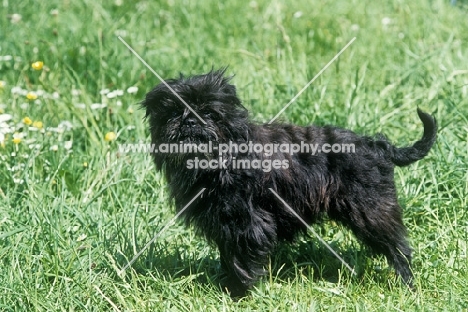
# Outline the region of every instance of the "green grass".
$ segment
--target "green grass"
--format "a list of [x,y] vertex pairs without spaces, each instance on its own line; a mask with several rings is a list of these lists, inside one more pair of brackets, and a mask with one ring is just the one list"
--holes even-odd
[[[363,311],[370,310],[411,311],[468,310],[467,210],[468,186],[468,23],[466,6],[451,7],[448,1],[319,1],[299,0],[287,5],[263,0],[242,3],[207,1],[166,1],[34,1],[2,1],[0,20],[0,114],[12,116],[0,131],[10,130],[0,148],[0,311],[108,310],[133,311]],[[241,98],[255,120],[268,121],[354,36],[358,39],[281,115],[282,120],[299,124],[335,124],[367,135],[382,131],[399,147],[420,138],[422,127],[415,112],[417,106],[436,115],[440,128],[438,140],[428,157],[408,168],[396,169],[395,177],[414,252],[415,293],[400,285],[383,258],[370,258],[348,230],[330,223],[314,227],[360,274],[354,278],[317,241],[304,238],[292,246],[281,246],[271,261],[268,275],[258,283],[249,296],[235,303],[216,286],[219,279],[217,251],[180,224],[173,225],[119,278],[118,271],[175,215],[167,196],[165,180],[155,170],[148,155],[118,153],[117,144],[150,140],[138,106],[147,91],[160,81],[116,38],[120,35],[165,79],[182,73],[193,74],[228,65]],[[125,90],[123,95],[112,99],[100,93],[102,89]],[[18,89],[29,91],[44,90],[37,100],[29,100]],[[38,131],[22,122],[25,117],[44,123]],[[105,142],[104,135],[112,131],[118,134],[116,141]],[[38,72],[30,67],[34,61],[44,61],[44,68]],[[18,145],[12,142],[14,132],[24,135]],[[73,128],[55,129],[66,120]],[[125,92],[129,86],[138,86],[138,93]],[[72,141],[72,149],[65,148],[65,141]],[[95,104],[106,104],[106,108],[95,108]]]

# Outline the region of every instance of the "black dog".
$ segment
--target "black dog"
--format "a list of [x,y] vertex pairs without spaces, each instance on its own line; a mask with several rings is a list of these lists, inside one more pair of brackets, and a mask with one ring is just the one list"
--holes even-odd
[[[331,126],[319,127],[315,126],[301,127],[282,123],[258,125],[249,121],[247,112],[236,95],[236,89],[224,76],[224,69],[203,75],[168,80],[167,84],[179,95],[177,97],[163,82],[147,94],[143,104],[150,127],[152,142],[157,147],[199,145],[215,145],[212,151],[191,149],[191,153],[160,152],[152,154],[157,169],[164,171],[171,195],[179,212],[203,187],[207,189],[183,213],[184,219],[209,241],[215,243],[219,249],[222,268],[226,274],[226,286],[233,296],[242,295],[264,272],[264,268],[278,241],[285,240],[290,241],[299,233],[308,229],[270,192],[270,188],[278,194],[309,224],[316,222],[324,215],[349,227],[357,237],[375,252],[385,255],[406,284],[412,286],[411,249],[406,239],[406,230],[402,220],[402,210],[398,203],[394,182],[394,166],[406,166],[426,156],[436,139],[437,125],[434,118],[418,109],[418,115],[424,125],[424,136],[411,147],[396,148],[382,134],[373,138],[359,136],[351,131]],[[323,150],[314,154],[311,150],[292,153],[293,146],[312,144]],[[354,146],[354,150],[338,151],[337,146]],[[265,147],[262,152],[259,144]]]

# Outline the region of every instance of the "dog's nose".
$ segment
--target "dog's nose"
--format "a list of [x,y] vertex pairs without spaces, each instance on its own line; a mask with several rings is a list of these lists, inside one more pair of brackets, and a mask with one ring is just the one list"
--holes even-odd
[[186,118],[184,122],[184,124],[190,127],[192,127],[196,125],[197,124],[197,120],[195,118],[191,117],[187,118]]

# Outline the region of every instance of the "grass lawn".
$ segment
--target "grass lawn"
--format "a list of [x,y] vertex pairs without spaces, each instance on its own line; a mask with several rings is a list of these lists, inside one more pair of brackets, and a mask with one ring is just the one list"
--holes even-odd
[[[460,311],[468,309],[468,212],[468,9],[461,0],[453,7],[448,0],[330,1],[295,1],[288,4],[278,1],[153,1],[103,0],[63,1],[3,0],[0,4],[0,311],[326,311]],[[427,158],[407,168],[396,168],[395,178],[414,253],[415,292],[402,287],[382,257],[372,258],[347,229],[330,222],[313,227],[359,273],[354,277],[317,240],[304,237],[291,246],[280,246],[269,264],[269,272],[244,299],[233,301],[217,287],[220,275],[217,251],[178,222],[167,229],[121,277],[118,272],[174,215],[163,177],[156,172],[149,156],[143,153],[119,154],[118,144],[149,142],[149,135],[139,103],[158,80],[117,38],[121,35],[163,78],[202,73],[227,65],[240,96],[255,121],[267,122],[281,110],[354,36],[357,40],[281,115],[280,120],[302,124],[334,124],[368,135],[383,131],[398,147],[412,143],[422,135],[422,125],[417,116],[416,106],[434,114],[439,124],[439,138]]]

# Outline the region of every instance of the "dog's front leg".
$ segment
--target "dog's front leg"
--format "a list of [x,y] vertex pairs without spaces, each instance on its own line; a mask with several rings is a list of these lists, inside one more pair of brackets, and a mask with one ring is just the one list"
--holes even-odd
[[[268,262],[269,257],[277,242],[276,226],[273,220],[266,213],[251,212],[247,219],[239,220],[231,220],[228,224],[222,225],[222,233],[217,241],[217,244],[220,252],[221,266],[226,276],[223,285],[230,293],[232,297],[237,297],[244,296],[249,287],[260,277],[265,274],[265,266]],[[247,216],[242,217],[247,218]]]

